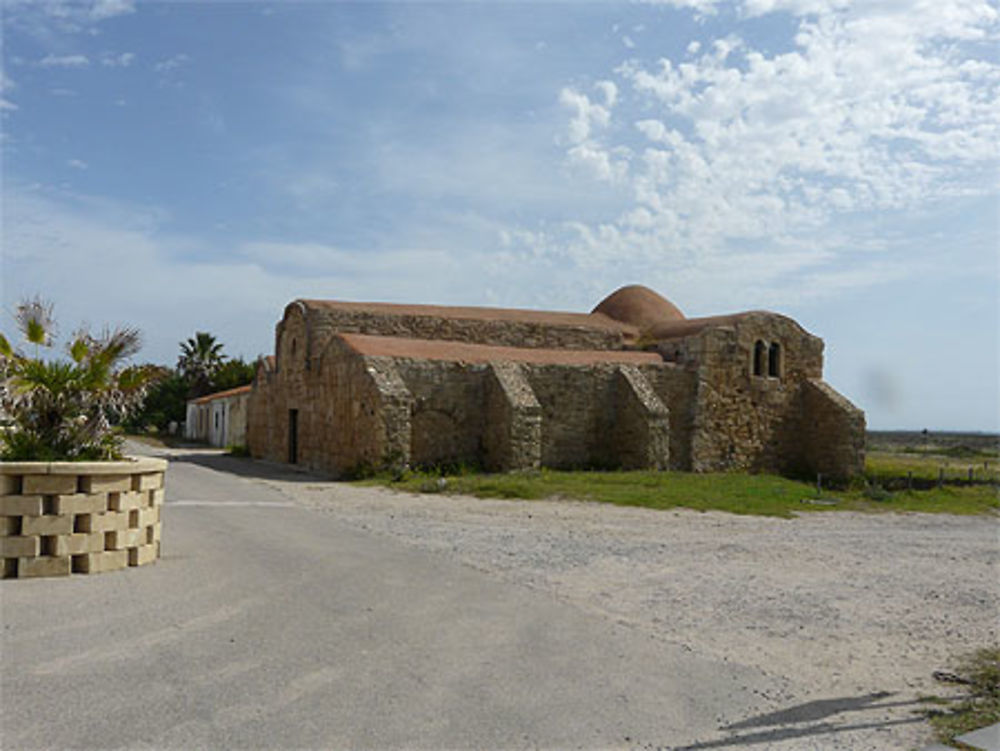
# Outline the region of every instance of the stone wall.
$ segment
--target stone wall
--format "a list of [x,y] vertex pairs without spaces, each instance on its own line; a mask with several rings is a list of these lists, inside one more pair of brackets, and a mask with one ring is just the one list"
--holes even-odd
[[289,305],[276,333],[276,350],[280,369],[289,355],[311,360],[321,353],[332,335],[338,333],[355,333],[432,340],[447,340],[488,345],[551,349],[622,350],[625,342],[622,329],[608,324],[585,324],[587,316],[579,314],[580,324],[522,320],[490,320],[482,317],[474,318],[450,317],[413,312],[404,314],[330,308],[308,307],[308,303]]
[[672,363],[666,363],[662,365],[644,365],[639,368],[662,403],[667,406],[669,414],[669,470],[691,471],[691,444],[694,427],[695,408],[698,381],[696,370]]
[[615,410],[613,431],[611,437],[617,452],[618,465],[625,469],[667,469],[669,465],[669,411],[636,366],[619,366],[614,383]]
[[95,573],[151,563],[160,556],[161,514],[165,460],[143,458],[116,462],[0,462],[0,553],[4,577],[35,577],[68,575],[72,573]]
[[801,392],[802,406],[802,420],[797,432],[805,466],[811,472],[816,472],[835,480],[843,480],[864,470],[866,425],[864,413],[822,380],[810,379],[802,384]]
[[481,464],[483,456],[483,435],[485,426],[486,380],[488,366],[454,362],[407,359],[398,359],[395,365],[412,398],[412,408],[410,416],[410,450],[409,463],[413,466],[429,466],[452,463]]
[[487,374],[484,437],[484,466],[492,471],[533,469],[541,466],[542,409],[525,375],[523,367],[515,363],[492,363]]
[[[372,351],[367,354],[330,332],[343,330],[382,334],[452,335],[460,341],[504,344],[527,324],[522,321],[455,320],[415,315],[386,316],[362,312],[308,310],[301,302],[290,306],[278,327],[276,367],[262,367],[250,400],[248,442],[253,456],[288,461],[290,412],[298,413],[297,463],[336,475],[370,467],[464,463],[497,469],[537,467],[642,467],[693,470],[810,471],[821,466],[826,474],[847,475],[859,470],[856,430],[858,410],[833,398],[821,383],[823,342],[784,316],[763,312],[689,321],[668,338],[647,345],[669,361],[625,365],[615,362],[573,364],[545,361],[494,361]],[[528,343],[517,338],[517,345],[545,343],[552,336],[563,348],[585,342],[595,331],[539,327]],[[779,358],[754,373],[754,352],[758,345],[767,351],[776,346]],[[824,438],[819,437],[813,424],[830,427]]]
[[[800,387],[803,382],[820,374],[822,369],[822,341],[806,332],[792,320],[775,314],[755,313],[742,317],[732,325],[707,328],[683,342],[683,357],[686,367],[696,368],[697,374],[691,442],[691,470],[698,471],[741,469],[757,471],[787,471],[795,460]],[[754,349],[757,341],[780,345],[779,376],[755,375],[753,371]]]

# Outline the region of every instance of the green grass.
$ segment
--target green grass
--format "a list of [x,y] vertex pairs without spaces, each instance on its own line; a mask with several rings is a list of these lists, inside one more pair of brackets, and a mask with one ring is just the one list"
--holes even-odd
[[566,498],[656,509],[685,508],[704,511],[711,510],[742,514],[789,517],[798,512],[841,510],[874,511],[911,511],[962,514],[996,513],[1000,506],[996,488],[990,485],[948,486],[926,490],[894,492],[876,491],[860,482],[853,488],[836,491],[824,490],[820,496],[813,484],[768,474],[655,472],[651,471],[564,471],[544,469],[539,471],[493,474],[464,471],[444,475],[428,472],[409,472],[394,476],[386,474],[359,481],[365,484],[378,484],[413,492],[460,494],[488,498],[525,499]]
[[995,457],[985,456],[973,458],[943,454],[900,451],[873,450],[868,452],[866,460],[866,471],[869,476],[905,478],[909,471],[915,480],[931,480],[936,481],[942,468],[946,480],[967,480],[969,468],[973,470],[973,480],[1000,483],[1000,461]]
[[[993,647],[981,649],[959,660],[955,674],[965,681],[963,695],[955,699],[944,701],[949,707],[944,710],[936,709],[926,712],[938,738],[943,742],[955,744],[955,737],[971,731],[1000,722],[1000,648]],[[935,703],[940,704],[942,700],[930,697]]]

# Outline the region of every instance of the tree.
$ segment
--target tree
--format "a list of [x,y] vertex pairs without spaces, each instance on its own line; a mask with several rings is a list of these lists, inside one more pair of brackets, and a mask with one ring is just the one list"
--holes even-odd
[[148,366],[156,370],[158,376],[150,386],[141,407],[127,420],[126,427],[131,430],[144,431],[153,426],[159,431],[167,430],[171,422],[182,423],[186,417],[186,405],[190,384],[178,371],[162,366]]
[[240,357],[229,359],[218,368],[212,378],[213,391],[221,391],[251,384],[256,374],[256,363],[248,363]]
[[203,395],[211,391],[212,387],[212,378],[226,358],[222,353],[223,346],[212,334],[205,332],[196,332],[195,336],[180,344],[181,348],[181,354],[178,360],[178,369],[190,385],[189,395],[195,397]]
[[30,357],[12,346],[6,337],[0,334],[0,411],[13,421],[13,427],[0,432],[0,455],[4,460],[25,461],[108,460],[121,457],[121,438],[112,429],[112,422],[124,419],[140,405],[154,373],[147,367],[126,366],[126,362],[142,347],[139,330],[129,327],[107,328],[98,336],[93,336],[85,328],[75,332],[66,349],[71,361],[43,360],[38,350],[52,348],[55,330],[52,305],[37,298],[20,303],[14,317],[25,342],[33,346],[34,356]]

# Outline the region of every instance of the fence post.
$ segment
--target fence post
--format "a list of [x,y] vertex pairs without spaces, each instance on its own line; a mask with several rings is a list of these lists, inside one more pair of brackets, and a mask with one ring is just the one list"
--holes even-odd
[[908,491],[912,491],[913,487],[913,473],[910,469],[907,473],[907,487]]
[[938,489],[942,489],[944,478],[944,467],[939,468],[938,481]]
[[822,491],[822,474],[818,472],[817,475],[817,495],[821,497]]
[[973,483],[974,475],[974,468],[970,466],[968,469],[968,481],[970,485]]

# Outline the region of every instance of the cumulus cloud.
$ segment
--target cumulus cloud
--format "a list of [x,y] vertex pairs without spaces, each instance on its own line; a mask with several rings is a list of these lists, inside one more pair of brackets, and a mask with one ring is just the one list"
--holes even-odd
[[95,20],[102,20],[135,12],[135,7],[134,0],[96,0],[91,8],[89,13],[91,18]]
[[158,62],[154,66],[154,71],[161,73],[167,73],[177,69],[189,63],[191,59],[186,53],[180,53]]
[[[997,144],[1000,140],[1000,67],[986,49],[1000,37],[997,8],[982,0],[892,2],[851,6],[840,0],[743,0],[734,10],[742,18],[783,11],[798,19],[788,52],[767,53],[735,35],[689,44],[684,61],[663,58],[653,64],[631,58],[616,69],[614,79],[598,83],[596,102],[578,89],[563,88],[559,100],[570,112],[566,158],[598,179],[618,183],[632,205],[615,216],[566,224],[558,235],[550,232],[546,242],[587,263],[668,260],[675,269],[729,263],[748,247],[758,247],[753,268],[763,271],[762,283],[824,273],[858,283],[890,274],[888,266],[864,262],[858,275],[844,275],[837,264],[851,258],[851,238],[830,230],[840,218],[875,211],[913,212],[933,202],[997,190]],[[676,0],[668,4],[702,13],[722,11],[714,2]]]
[[570,145],[567,154],[570,165],[583,172],[604,181],[615,182],[625,174],[626,166],[622,157],[628,154],[627,147],[608,148],[603,141],[603,132],[611,122],[611,113],[618,100],[618,87],[612,80],[602,80],[595,83],[593,87],[598,93],[604,104],[593,102],[589,96],[573,88],[567,87],[560,92],[559,102],[574,113],[567,130],[567,137]]
[[101,64],[106,67],[129,67],[134,61],[136,57],[134,53],[127,52],[125,53],[115,54],[107,53],[101,57]]
[[53,31],[68,33],[92,33],[96,26],[113,18],[135,12],[135,0],[94,0],[90,2],[78,0],[4,0],[4,22],[12,27],[16,27],[42,39],[48,39]]
[[67,161],[67,165],[75,169],[82,170],[86,170],[89,165],[84,161],[76,158],[72,158]]
[[45,68],[61,67],[68,68],[78,68],[88,66],[90,61],[85,55],[79,54],[59,56],[50,54],[39,60],[38,65]]

